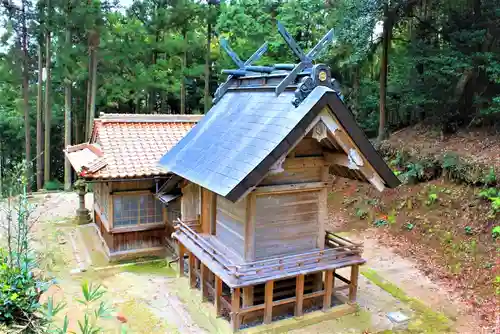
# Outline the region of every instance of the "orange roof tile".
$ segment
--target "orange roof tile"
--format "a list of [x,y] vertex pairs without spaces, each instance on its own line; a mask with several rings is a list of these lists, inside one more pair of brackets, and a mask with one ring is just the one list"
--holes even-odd
[[[120,114],[101,114],[100,118],[95,120],[90,142],[69,147],[64,152],[75,170],[79,173],[83,171],[86,178],[102,179],[115,178],[142,177],[155,176],[169,174],[164,170],[157,167],[159,159],[168,151],[201,119],[202,115],[142,115]],[[97,154],[102,151],[102,158]]]

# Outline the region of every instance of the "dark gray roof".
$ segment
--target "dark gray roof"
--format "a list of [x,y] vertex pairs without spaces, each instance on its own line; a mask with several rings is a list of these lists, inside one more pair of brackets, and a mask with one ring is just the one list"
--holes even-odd
[[[233,201],[237,200],[249,189],[257,185],[267,173],[270,167],[302,137],[306,134],[306,129],[323,108],[328,104],[341,123],[348,117],[349,128],[354,126],[357,138],[352,137],[350,129],[346,129],[362,152],[369,160],[388,186],[396,186],[400,183],[371,145],[362,131],[357,125],[352,115],[339,99],[333,90],[321,86],[315,88],[296,109],[292,104],[294,93],[287,90],[278,96],[271,90],[228,91],[222,98],[193,129],[160,159],[160,166],[167,170]],[[373,156],[376,161],[372,161]]]

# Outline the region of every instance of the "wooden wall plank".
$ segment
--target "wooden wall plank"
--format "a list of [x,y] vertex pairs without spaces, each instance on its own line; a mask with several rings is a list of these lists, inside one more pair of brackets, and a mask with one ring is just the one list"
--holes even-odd
[[247,199],[244,198],[235,204],[220,196],[217,196],[216,228],[216,237],[221,243],[232,250],[237,254],[243,258],[245,251],[245,227],[247,204]]
[[188,183],[182,190],[182,200],[181,211],[182,219],[187,220],[194,220],[199,218],[201,214],[200,207],[201,209],[200,197],[201,187],[193,183]]
[[244,255],[245,260],[249,262],[255,260],[255,227],[256,211],[255,213],[256,205],[256,196],[254,193],[250,193],[247,197],[247,203],[245,227],[245,241],[244,239],[245,244]]
[[255,240],[255,260],[268,258],[274,256],[297,253],[313,249],[317,247],[318,234],[319,230],[318,222],[319,202],[319,191],[316,190],[312,191],[308,191],[279,194],[260,195],[256,197]]

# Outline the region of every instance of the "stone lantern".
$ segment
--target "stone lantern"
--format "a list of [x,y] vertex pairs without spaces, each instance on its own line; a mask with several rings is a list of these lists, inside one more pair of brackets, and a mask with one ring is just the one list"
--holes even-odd
[[90,212],[85,206],[86,182],[82,179],[78,179],[74,184],[74,188],[79,197],[79,206],[76,212],[77,214],[77,221],[79,225],[87,224],[91,222],[92,220],[90,214]]

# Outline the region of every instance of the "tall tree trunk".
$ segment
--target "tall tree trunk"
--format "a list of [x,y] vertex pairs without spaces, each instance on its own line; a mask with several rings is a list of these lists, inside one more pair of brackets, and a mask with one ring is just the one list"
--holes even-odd
[[[74,129],[73,134],[73,143],[76,144],[80,143],[80,139],[81,135],[80,133],[82,128],[84,129],[85,128],[80,125],[81,114],[79,114],[79,108],[77,108],[81,105],[80,102],[81,101],[80,96],[76,97],[75,105],[76,107],[73,114],[73,123]],[[85,109],[82,110],[85,111]]]
[[[51,169],[51,155],[50,151],[51,135],[51,105],[50,101],[51,87],[51,52],[50,48],[51,44],[51,32],[47,27],[46,32],[46,73],[45,96],[45,105],[44,110],[45,114],[44,155],[44,186],[50,181],[51,175],[50,171]],[[47,22],[49,23],[51,13],[50,0],[47,0]]]
[[388,58],[390,42],[392,27],[392,20],[389,16],[388,4],[388,0],[386,0],[384,7],[384,16],[383,33],[382,52],[380,68],[380,99],[379,103],[380,107],[379,120],[379,125],[377,141],[380,143],[386,136],[386,123],[387,113],[386,106],[387,88],[388,66]]
[[31,193],[32,172],[31,149],[30,119],[29,106],[29,81],[28,58],[28,47],[27,24],[25,0],[21,0],[22,24],[22,42],[23,64],[23,78],[22,83],[23,99],[23,103],[25,123],[25,156],[27,167],[26,175],[27,177],[27,192]]
[[[71,124],[72,126],[71,118],[71,80],[69,77],[65,79],[65,129],[64,136],[65,148],[71,145]],[[65,157],[64,180],[65,186],[65,190],[68,191],[71,189],[71,166],[69,160]],[[66,46],[69,50],[71,47],[71,32],[69,28],[70,27],[66,27]],[[69,18],[69,12],[68,14],[68,20]]]
[[211,37],[212,33],[211,14],[211,6],[212,5],[208,4],[207,27],[207,47],[205,59],[205,74],[204,97],[204,113],[206,114],[210,107],[210,91],[211,57]]
[[91,75],[93,67],[92,61],[91,50],[90,45],[89,47],[89,61],[88,72],[87,89],[85,105],[85,116],[84,121],[85,119],[84,134],[85,140],[90,137],[90,113],[91,115],[90,108],[91,102],[92,80],[92,75]]
[[37,189],[40,190],[43,188],[43,121],[43,45],[42,41],[44,36],[40,36],[39,40],[38,55],[38,75],[37,98],[37,106],[36,129],[36,151],[37,155],[36,159],[37,169]]
[[91,71],[91,77],[92,77],[90,90],[89,109],[89,119],[87,140],[89,140],[92,132],[93,123],[95,115],[96,94],[97,88],[97,49],[96,51],[97,46],[94,46],[91,51],[91,62],[92,66]]
[[181,65],[181,99],[180,114],[185,114],[186,112],[186,82],[185,73],[184,73],[187,66],[187,29],[184,29],[183,32],[184,49],[183,51]]
[[0,199],[3,198],[3,153],[2,146],[2,142],[0,139]]

